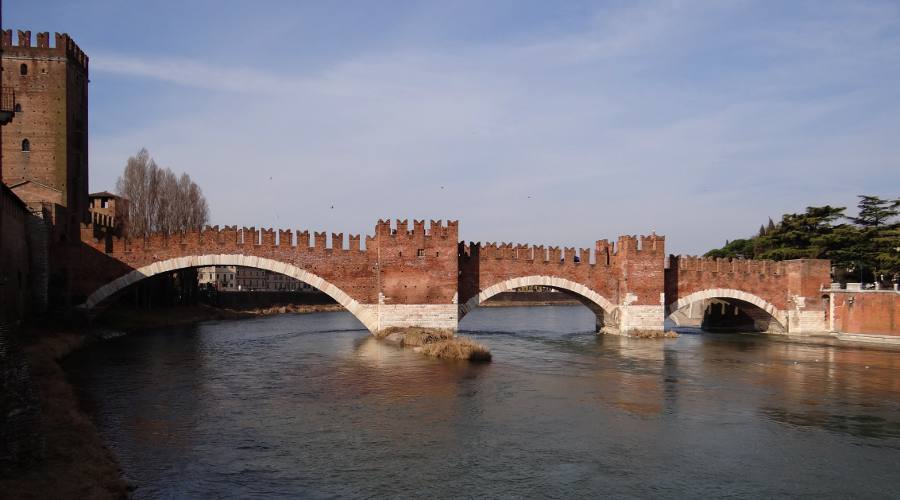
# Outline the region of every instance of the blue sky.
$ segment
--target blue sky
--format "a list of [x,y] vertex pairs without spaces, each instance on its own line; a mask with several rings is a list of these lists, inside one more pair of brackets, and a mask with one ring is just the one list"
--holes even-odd
[[761,1],[546,2],[542,1],[336,2],[214,1],[144,2],[97,1],[6,1],[3,20],[7,28],[69,32],[91,58],[90,119],[91,190],[113,189],[128,156],[145,146],[161,165],[188,172],[201,185],[211,206],[213,223],[371,234],[377,218],[459,219],[463,239],[582,246],[621,234],[664,233],[671,253],[698,253],[753,232],[766,220],[813,205],[855,206],[856,194],[900,196],[900,6],[897,2]]

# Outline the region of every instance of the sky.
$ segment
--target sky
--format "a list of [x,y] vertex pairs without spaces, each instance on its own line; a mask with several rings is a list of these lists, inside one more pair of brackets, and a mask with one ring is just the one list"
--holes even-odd
[[188,173],[202,187],[211,208],[211,224],[372,234],[377,219],[460,219],[460,239],[584,247],[625,234],[663,234],[669,253],[696,254],[755,233],[759,225],[814,204],[855,207],[857,194],[900,197],[900,2],[833,1],[529,1],[525,0],[405,2],[200,1],[5,1],[4,28],[68,32],[90,58],[90,191],[112,190],[128,158],[144,146],[161,166]]

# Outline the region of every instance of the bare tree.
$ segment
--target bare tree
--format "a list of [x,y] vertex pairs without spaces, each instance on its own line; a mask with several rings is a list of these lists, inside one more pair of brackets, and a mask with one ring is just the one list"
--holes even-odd
[[169,234],[202,228],[208,222],[209,214],[208,206],[201,190],[186,173],[178,177],[168,168],[159,168],[146,149],[141,149],[136,155],[129,158],[124,171],[117,181],[117,190],[119,195],[128,200],[124,227],[127,234],[133,237],[146,236],[154,232]]

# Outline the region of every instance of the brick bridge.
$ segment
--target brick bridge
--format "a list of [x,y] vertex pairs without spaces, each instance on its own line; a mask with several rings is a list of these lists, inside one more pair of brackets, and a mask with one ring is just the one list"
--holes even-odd
[[598,331],[634,335],[661,331],[665,317],[696,304],[723,315],[745,315],[764,331],[798,334],[825,331],[826,306],[819,289],[830,281],[828,260],[758,261],[665,256],[663,236],[621,236],[615,244],[600,239],[592,250],[507,244],[459,243],[457,222],[415,221],[410,231],[407,221],[379,221],[362,250],[360,236],[349,235],[346,248],[343,233],[332,234],[329,246],[326,233],[299,231],[226,227],[168,236],[156,235],[136,241],[119,238],[95,239],[92,225],[82,227],[82,249],[68,261],[79,263],[70,270],[72,299],[88,312],[103,307],[129,286],[147,277],[191,267],[218,265],[247,266],[285,274],[316,287],[336,300],[373,332],[390,327],[413,326],[456,329],[460,319],[494,294],[524,286],[541,285],[569,293],[596,313]]

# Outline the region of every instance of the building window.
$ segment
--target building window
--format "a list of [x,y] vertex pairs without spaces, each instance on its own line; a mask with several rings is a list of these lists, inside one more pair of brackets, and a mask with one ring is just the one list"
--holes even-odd
[[28,139],[24,139],[21,144],[22,152],[29,152],[30,150],[30,143]]
[[24,76],[27,75],[28,71],[28,68],[26,64],[22,63],[20,66],[20,75]]
[[18,112],[16,113],[22,112],[22,107],[20,103],[16,103],[14,107],[14,112]]
[[417,252],[417,257],[424,257],[425,255],[425,250],[423,249],[418,249]]

